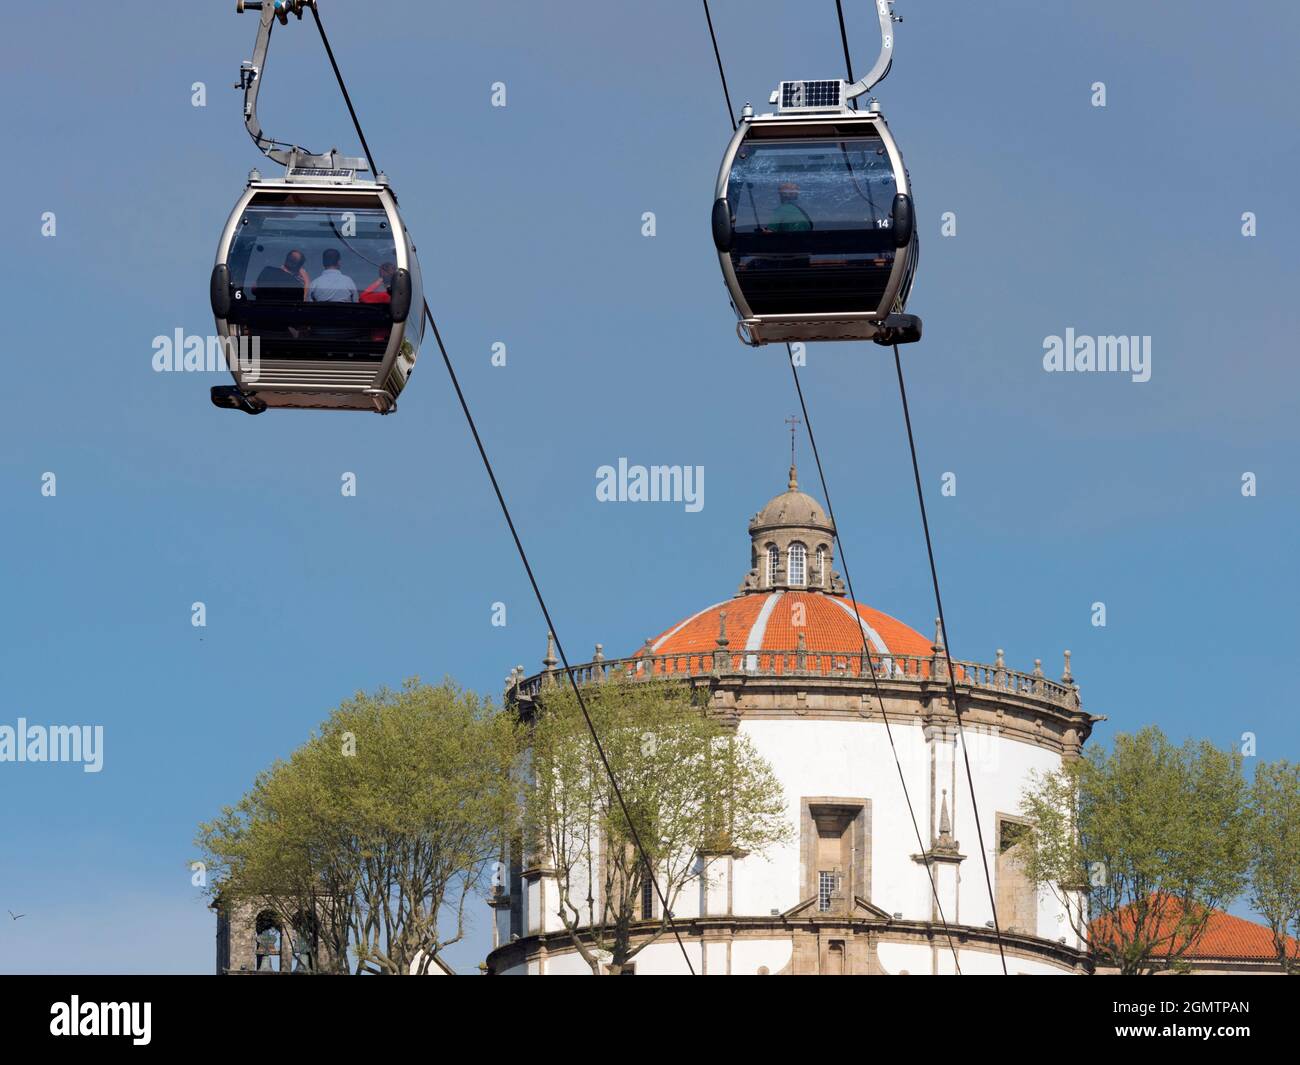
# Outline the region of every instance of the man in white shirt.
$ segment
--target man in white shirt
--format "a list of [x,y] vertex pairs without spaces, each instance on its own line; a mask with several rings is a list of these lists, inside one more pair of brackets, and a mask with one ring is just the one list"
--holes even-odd
[[329,248],[322,253],[323,272],[311,282],[308,295],[309,302],[358,302],[358,290],[353,280],[339,269],[341,255],[337,249]]

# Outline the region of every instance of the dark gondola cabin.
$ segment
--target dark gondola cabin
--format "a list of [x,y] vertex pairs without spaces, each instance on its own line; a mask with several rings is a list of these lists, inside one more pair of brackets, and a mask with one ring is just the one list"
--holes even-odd
[[[254,169],[223,230],[210,280],[211,305],[234,384],[210,389],[215,406],[257,414],[269,408],[358,410],[391,413],[416,361],[424,325],[425,308],[415,248],[386,177],[377,171],[358,125],[366,158],[343,156],[335,149],[321,155],[265,135],[258,118],[257,103],[266,68],[272,29],[311,11],[329,57],[334,60],[313,0],[239,0],[236,10],[259,15],[252,58],[241,63],[238,86],[244,91],[243,121],[252,140],[268,159],[285,167],[284,178],[270,180]],[[363,170],[375,175],[372,181],[357,178]]]
[[415,361],[423,328],[423,300],[415,251],[388,188],[383,184],[310,185],[294,182],[253,180],[232,213],[222,239],[212,277],[212,300],[218,331],[227,341],[236,387],[214,391],[214,403],[255,412],[270,406],[392,411]]
[[[837,101],[833,107],[808,110],[801,102],[773,115],[744,115],[724,157],[715,192],[712,228],[725,281],[738,317],[740,338],[751,344],[792,341],[877,339],[883,342],[912,340],[920,322],[903,314],[917,259],[917,243],[907,171],[882,116],[876,111],[857,112],[838,106],[839,93],[827,93]],[[782,92],[789,100],[790,87],[806,83],[783,83]]]

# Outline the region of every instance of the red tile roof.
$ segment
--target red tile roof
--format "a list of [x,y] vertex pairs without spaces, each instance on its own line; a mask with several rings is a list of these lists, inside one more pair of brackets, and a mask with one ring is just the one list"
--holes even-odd
[[[1265,925],[1256,923],[1214,908],[1211,912],[1202,935],[1182,956],[1185,960],[1274,960],[1276,956],[1271,929]],[[1160,938],[1171,934],[1181,913],[1181,906],[1175,901],[1171,901],[1158,928]],[[1094,942],[1103,937],[1112,923],[1106,917],[1093,922],[1092,930]],[[1300,947],[1294,939],[1286,937],[1289,952],[1300,951]]]

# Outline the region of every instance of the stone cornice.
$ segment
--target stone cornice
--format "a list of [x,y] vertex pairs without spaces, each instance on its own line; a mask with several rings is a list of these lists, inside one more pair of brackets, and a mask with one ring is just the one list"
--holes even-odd
[[[676,926],[684,938],[733,939],[779,939],[802,933],[819,934],[869,935],[877,942],[947,946],[948,934],[959,949],[972,949],[998,953],[998,937],[992,928],[941,924],[873,916],[816,914],[810,917],[726,915],[676,919]],[[1055,964],[1082,974],[1091,973],[1092,965],[1087,952],[1042,938],[1003,929],[1001,939],[1007,956]],[[486,959],[490,971],[500,971],[542,957],[575,951],[567,930],[523,937],[493,950]],[[638,922],[632,931],[632,944],[647,939],[661,927],[658,921]]]

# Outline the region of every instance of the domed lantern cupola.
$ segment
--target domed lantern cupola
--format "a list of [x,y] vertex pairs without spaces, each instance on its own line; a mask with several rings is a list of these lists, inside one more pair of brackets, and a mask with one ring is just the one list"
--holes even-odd
[[835,595],[845,595],[843,582],[833,568],[834,525],[816,499],[799,490],[796,465],[791,464],[787,490],[769,501],[750,521],[748,528],[751,539],[751,568],[740,588],[741,593],[756,593],[779,589],[819,592]]

